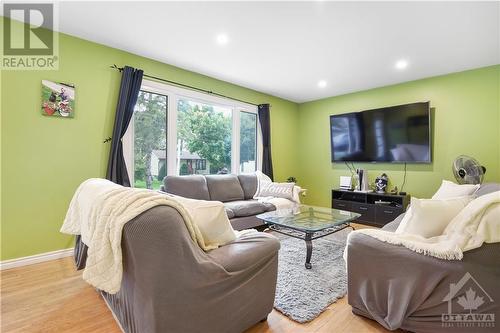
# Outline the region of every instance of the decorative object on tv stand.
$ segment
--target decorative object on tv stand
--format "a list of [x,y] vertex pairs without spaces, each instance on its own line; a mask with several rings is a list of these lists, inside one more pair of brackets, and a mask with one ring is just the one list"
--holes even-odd
[[352,182],[351,187],[353,190],[357,190],[359,185],[359,175],[356,173],[355,172],[352,176],[351,180]]
[[366,170],[362,169],[356,169],[356,173],[358,181],[355,190],[361,192],[371,192],[370,188],[369,187],[368,174]]
[[456,179],[459,184],[481,184],[483,180],[486,168],[480,164],[477,160],[472,157],[465,155],[459,155],[455,160],[452,167],[454,175]]
[[75,88],[73,84],[62,83],[58,83],[46,80],[42,80],[42,100],[41,111],[43,115],[57,117],[74,118],[75,96]]
[[384,172],[383,174],[376,178],[375,184],[376,186],[376,192],[379,193],[385,193],[388,185],[388,177]]
[[352,177],[350,176],[340,176],[340,189],[347,190],[351,190],[352,188]]

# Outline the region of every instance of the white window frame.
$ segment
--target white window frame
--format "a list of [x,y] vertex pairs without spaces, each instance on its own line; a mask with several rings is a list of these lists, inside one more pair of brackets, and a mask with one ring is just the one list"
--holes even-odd
[[[166,175],[178,175],[177,156],[177,118],[178,112],[177,107],[179,99],[187,99],[191,101],[220,106],[231,109],[232,115],[232,136],[231,159],[231,174],[240,174],[240,112],[244,112],[256,114],[257,124],[257,137],[256,166],[257,170],[261,170],[262,164],[262,136],[257,107],[258,106],[222,97],[216,96],[159,82],[148,80],[142,80],[141,90],[162,95],[167,96],[167,130]],[[123,148],[127,169],[131,183],[134,184],[134,119],[133,117],[123,138]]]

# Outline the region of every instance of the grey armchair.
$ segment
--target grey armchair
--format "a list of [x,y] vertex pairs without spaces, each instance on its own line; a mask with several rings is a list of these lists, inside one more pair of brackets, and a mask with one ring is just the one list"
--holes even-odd
[[[444,260],[416,253],[404,247],[392,245],[362,234],[352,236],[347,246],[348,302],[352,307],[352,312],[375,320],[389,330],[402,329],[417,333],[455,332],[498,332],[500,327],[500,243],[485,244],[479,248],[465,252],[462,260]],[[470,289],[476,292],[475,297],[482,297],[483,302],[474,309],[465,308],[459,303],[459,298],[470,299],[466,293]],[[451,315],[465,314],[484,315],[484,319],[473,323],[469,321],[453,322]],[[500,184],[484,184],[476,195],[481,195],[500,190]],[[403,214],[394,221],[382,228],[394,232],[403,218]],[[491,323],[487,320],[492,313],[496,322]]]

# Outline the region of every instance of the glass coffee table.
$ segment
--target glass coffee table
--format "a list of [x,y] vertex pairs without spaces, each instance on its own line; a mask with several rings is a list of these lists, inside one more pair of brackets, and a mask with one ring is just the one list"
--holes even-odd
[[349,223],[362,215],[352,212],[334,209],[304,205],[297,205],[290,209],[282,209],[257,215],[257,217],[265,222],[269,227],[272,230],[288,236],[304,240],[306,244],[306,257],[305,266],[308,270],[312,268],[311,260],[312,250],[312,240],[324,237],[349,227],[355,229]]

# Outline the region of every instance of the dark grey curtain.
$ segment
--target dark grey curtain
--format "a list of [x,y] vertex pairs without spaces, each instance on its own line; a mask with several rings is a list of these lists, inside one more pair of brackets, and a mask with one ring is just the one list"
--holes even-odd
[[130,182],[127,171],[123,154],[122,139],[127,129],[133,115],[134,109],[140,89],[143,75],[143,71],[127,66],[125,66],[122,72],[122,77],[116,112],[110,152],[106,178],[118,184],[125,186],[130,186]]
[[258,106],[258,112],[259,120],[261,128],[262,135],[263,149],[262,172],[268,176],[273,180],[273,171],[271,151],[271,144],[270,121],[270,104],[262,104]]

